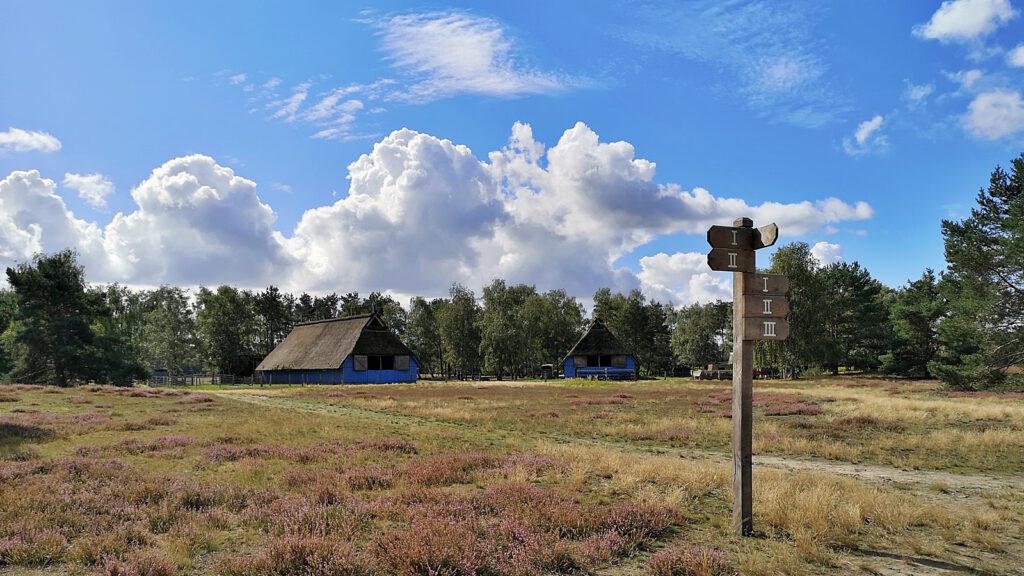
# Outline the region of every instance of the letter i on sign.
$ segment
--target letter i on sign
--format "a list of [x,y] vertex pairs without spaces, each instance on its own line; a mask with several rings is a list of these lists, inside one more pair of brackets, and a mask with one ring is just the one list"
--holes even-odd
[[737,239],[738,231],[733,229],[732,234],[732,240],[731,244],[733,245],[737,245],[738,244]]
[[768,277],[763,277],[763,292],[768,292],[768,281],[769,281]]

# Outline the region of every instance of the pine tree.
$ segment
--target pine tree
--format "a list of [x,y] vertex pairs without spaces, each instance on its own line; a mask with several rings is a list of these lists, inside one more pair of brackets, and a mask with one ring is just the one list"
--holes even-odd
[[991,174],[989,185],[978,192],[977,205],[968,218],[960,221],[945,220],[942,224],[948,270],[940,284],[950,303],[950,314],[939,326],[940,351],[929,369],[949,385],[957,388],[1024,387],[1024,377],[1019,369],[1024,362],[1024,154],[1014,160],[1009,173],[998,167]]
[[883,301],[883,294],[887,289],[856,262],[850,264],[841,262],[826,266],[818,271],[824,292],[827,296],[828,304],[823,311],[828,335],[827,362],[825,366],[835,373],[839,366],[864,370],[874,370],[881,364],[880,358],[887,350],[891,340],[891,327],[886,306]]
[[924,378],[931,376],[928,366],[935,356],[938,349],[938,324],[946,309],[946,303],[940,292],[936,277],[932,269],[927,269],[920,279],[910,282],[907,286],[896,293],[890,310],[890,314],[894,332],[894,340],[891,351],[882,357],[882,369],[887,372],[911,377]]
[[91,323],[103,312],[102,300],[99,294],[87,289],[83,267],[79,265],[74,251],[65,250],[52,255],[37,254],[30,263],[23,263],[6,270],[8,281],[17,297],[17,312],[15,316],[18,327],[13,341],[25,351],[18,359],[12,375],[13,379],[26,382],[45,383],[67,386],[77,381],[94,379],[97,374],[97,339]]

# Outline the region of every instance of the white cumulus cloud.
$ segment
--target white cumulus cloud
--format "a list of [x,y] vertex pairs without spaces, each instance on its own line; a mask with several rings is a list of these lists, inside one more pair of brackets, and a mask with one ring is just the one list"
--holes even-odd
[[62,186],[77,190],[79,197],[91,205],[97,207],[106,207],[106,198],[116,190],[113,183],[101,174],[97,173],[84,175],[73,173],[65,173]]
[[860,123],[855,131],[852,140],[848,137],[843,139],[843,149],[848,155],[855,156],[864,154],[873,151],[884,151],[888,146],[888,139],[881,131],[884,121],[884,117],[880,115],[876,115],[870,119]]
[[252,286],[272,281],[279,274],[290,272],[293,262],[286,251],[284,238],[272,228],[277,217],[271,208],[259,200],[254,182],[238,176],[229,168],[219,165],[209,156],[193,155],[170,160],[154,170],[149,177],[133,189],[131,194],[137,206],[134,212],[126,214],[118,213],[104,231],[104,241],[112,269],[121,280],[141,284],[174,283],[188,285],[207,283],[231,283]]
[[827,265],[843,261],[844,260],[842,246],[838,244],[821,241],[814,244],[811,249],[811,254],[823,265]]
[[67,248],[77,249],[90,273],[102,278],[107,272],[101,229],[92,223],[76,218],[56,192],[56,183],[52,180],[43,178],[37,170],[25,171],[14,171],[0,182],[0,265],[5,266],[29,260],[37,252],[51,253]]
[[376,286],[412,293],[438,293],[455,281],[465,281],[484,264],[472,242],[491,239],[496,222],[505,217],[498,188],[487,169],[467,147],[404,129],[391,134],[349,166],[349,194],[332,205],[307,211],[295,228],[295,247],[312,284],[320,290],[336,286],[339,279],[363,289]]
[[732,296],[731,274],[710,271],[707,265],[707,253],[676,253],[671,255],[659,253],[652,256],[647,256],[640,259],[641,270],[638,275],[643,291],[653,299],[680,305],[719,300],[730,300]]
[[1017,12],[1007,0],[948,0],[943,2],[927,23],[914,28],[913,33],[921,38],[938,40],[944,42],[966,42],[973,41],[987,35],[1017,16]]
[[166,283],[188,285],[225,283],[257,288],[272,283],[291,290],[344,291],[388,290],[400,295],[442,295],[454,281],[477,287],[496,277],[539,285],[541,289],[560,288],[585,298],[604,285],[620,291],[641,286],[659,299],[679,303],[727,298],[729,283],[707,269],[703,254],[657,254],[640,259],[639,272],[616,264],[617,260],[663,234],[704,233],[709,225],[731,222],[737,215],[779,224],[785,238],[813,232],[839,223],[870,218],[874,212],[868,204],[831,198],[790,203],[749,203],[743,199],[718,197],[701,188],[685,191],[675,185],[656,183],[656,164],[638,157],[628,142],[604,142],[582,122],[570,129],[550,148],[535,140],[530,125],[516,123],[506,147],[482,157],[457,143],[403,128],[386,136],[348,167],[349,191],[333,204],[308,210],[288,235],[275,229],[275,213],[258,197],[256,184],[203,155],[174,158],[156,169],[132,190],[134,210],[116,215],[104,228],[76,218],[54,192],[55,184],[34,172],[15,172],[0,184],[0,263],[66,247],[79,248],[92,281],[153,285]]
[[656,165],[636,157],[633,146],[625,142],[604,142],[582,122],[566,132],[550,150],[534,139],[530,125],[515,124],[508,146],[481,160],[465,147],[409,130],[395,131],[349,167],[350,193],[332,206],[308,211],[297,227],[293,240],[308,275],[320,286],[330,285],[341,273],[363,288],[390,286],[404,292],[441,293],[453,280],[477,286],[482,280],[496,277],[548,287],[563,287],[576,295],[588,295],[598,287],[662,286],[677,302],[723,294],[721,283],[699,273],[708,272],[703,260],[696,261],[693,280],[670,284],[656,272],[664,268],[663,259],[677,268],[691,262],[683,256],[649,257],[640,276],[616,266],[614,261],[664,233],[703,233],[711,224],[731,221],[738,215],[748,215],[760,222],[776,221],[786,234],[802,234],[836,222],[870,218],[874,212],[865,202],[850,204],[834,198],[786,204],[767,202],[754,206],[741,199],[716,197],[699,187],[691,192],[654,182]]
[[989,140],[995,140],[1016,134],[1024,131],[1024,102],[1019,91],[996,90],[979,94],[970,104],[967,112],[961,119],[962,124],[969,134],[977,138]]
[[36,151],[47,153],[58,151],[62,146],[61,142],[55,137],[48,133],[40,131],[29,131],[13,127],[9,127],[7,131],[0,132],[0,154],[7,152],[23,152]]

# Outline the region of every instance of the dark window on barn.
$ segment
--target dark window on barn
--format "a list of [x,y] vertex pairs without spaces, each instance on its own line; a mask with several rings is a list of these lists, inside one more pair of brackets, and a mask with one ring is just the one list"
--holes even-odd
[[399,355],[395,357],[395,369],[401,371],[410,370],[410,355]]
[[354,355],[354,369],[357,371],[364,371],[368,369],[368,357],[365,355]]
[[625,368],[627,360],[625,355],[615,355],[612,359],[612,366],[615,368]]
[[574,364],[576,368],[586,368],[588,365],[588,356],[576,356]]
[[395,366],[395,357],[391,355],[370,355],[366,357],[367,359],[367,369],[372,371],[389,370],[393,370]]
[[590,367],[613,367],[613,355],[589,355],[587,361],[587,365]]

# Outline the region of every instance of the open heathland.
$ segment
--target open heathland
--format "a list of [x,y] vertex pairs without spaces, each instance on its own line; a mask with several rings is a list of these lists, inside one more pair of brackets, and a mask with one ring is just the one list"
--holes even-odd
[[730,383],[675,380],[628,382],[423,382],[412,385],[287,387],[190,390],[90,386],[66,389],[18,385],[0,387],[0,574],[410,574],[492,575],[569,574],[1014,574],[1024,560],[1024,496],[1018,482],[1024,471],[1024,394],[945,393],[933,382],[898,382],[846,377],[813,381],[758,381],[755,385],[754,538],[740,538],[730,533]]

